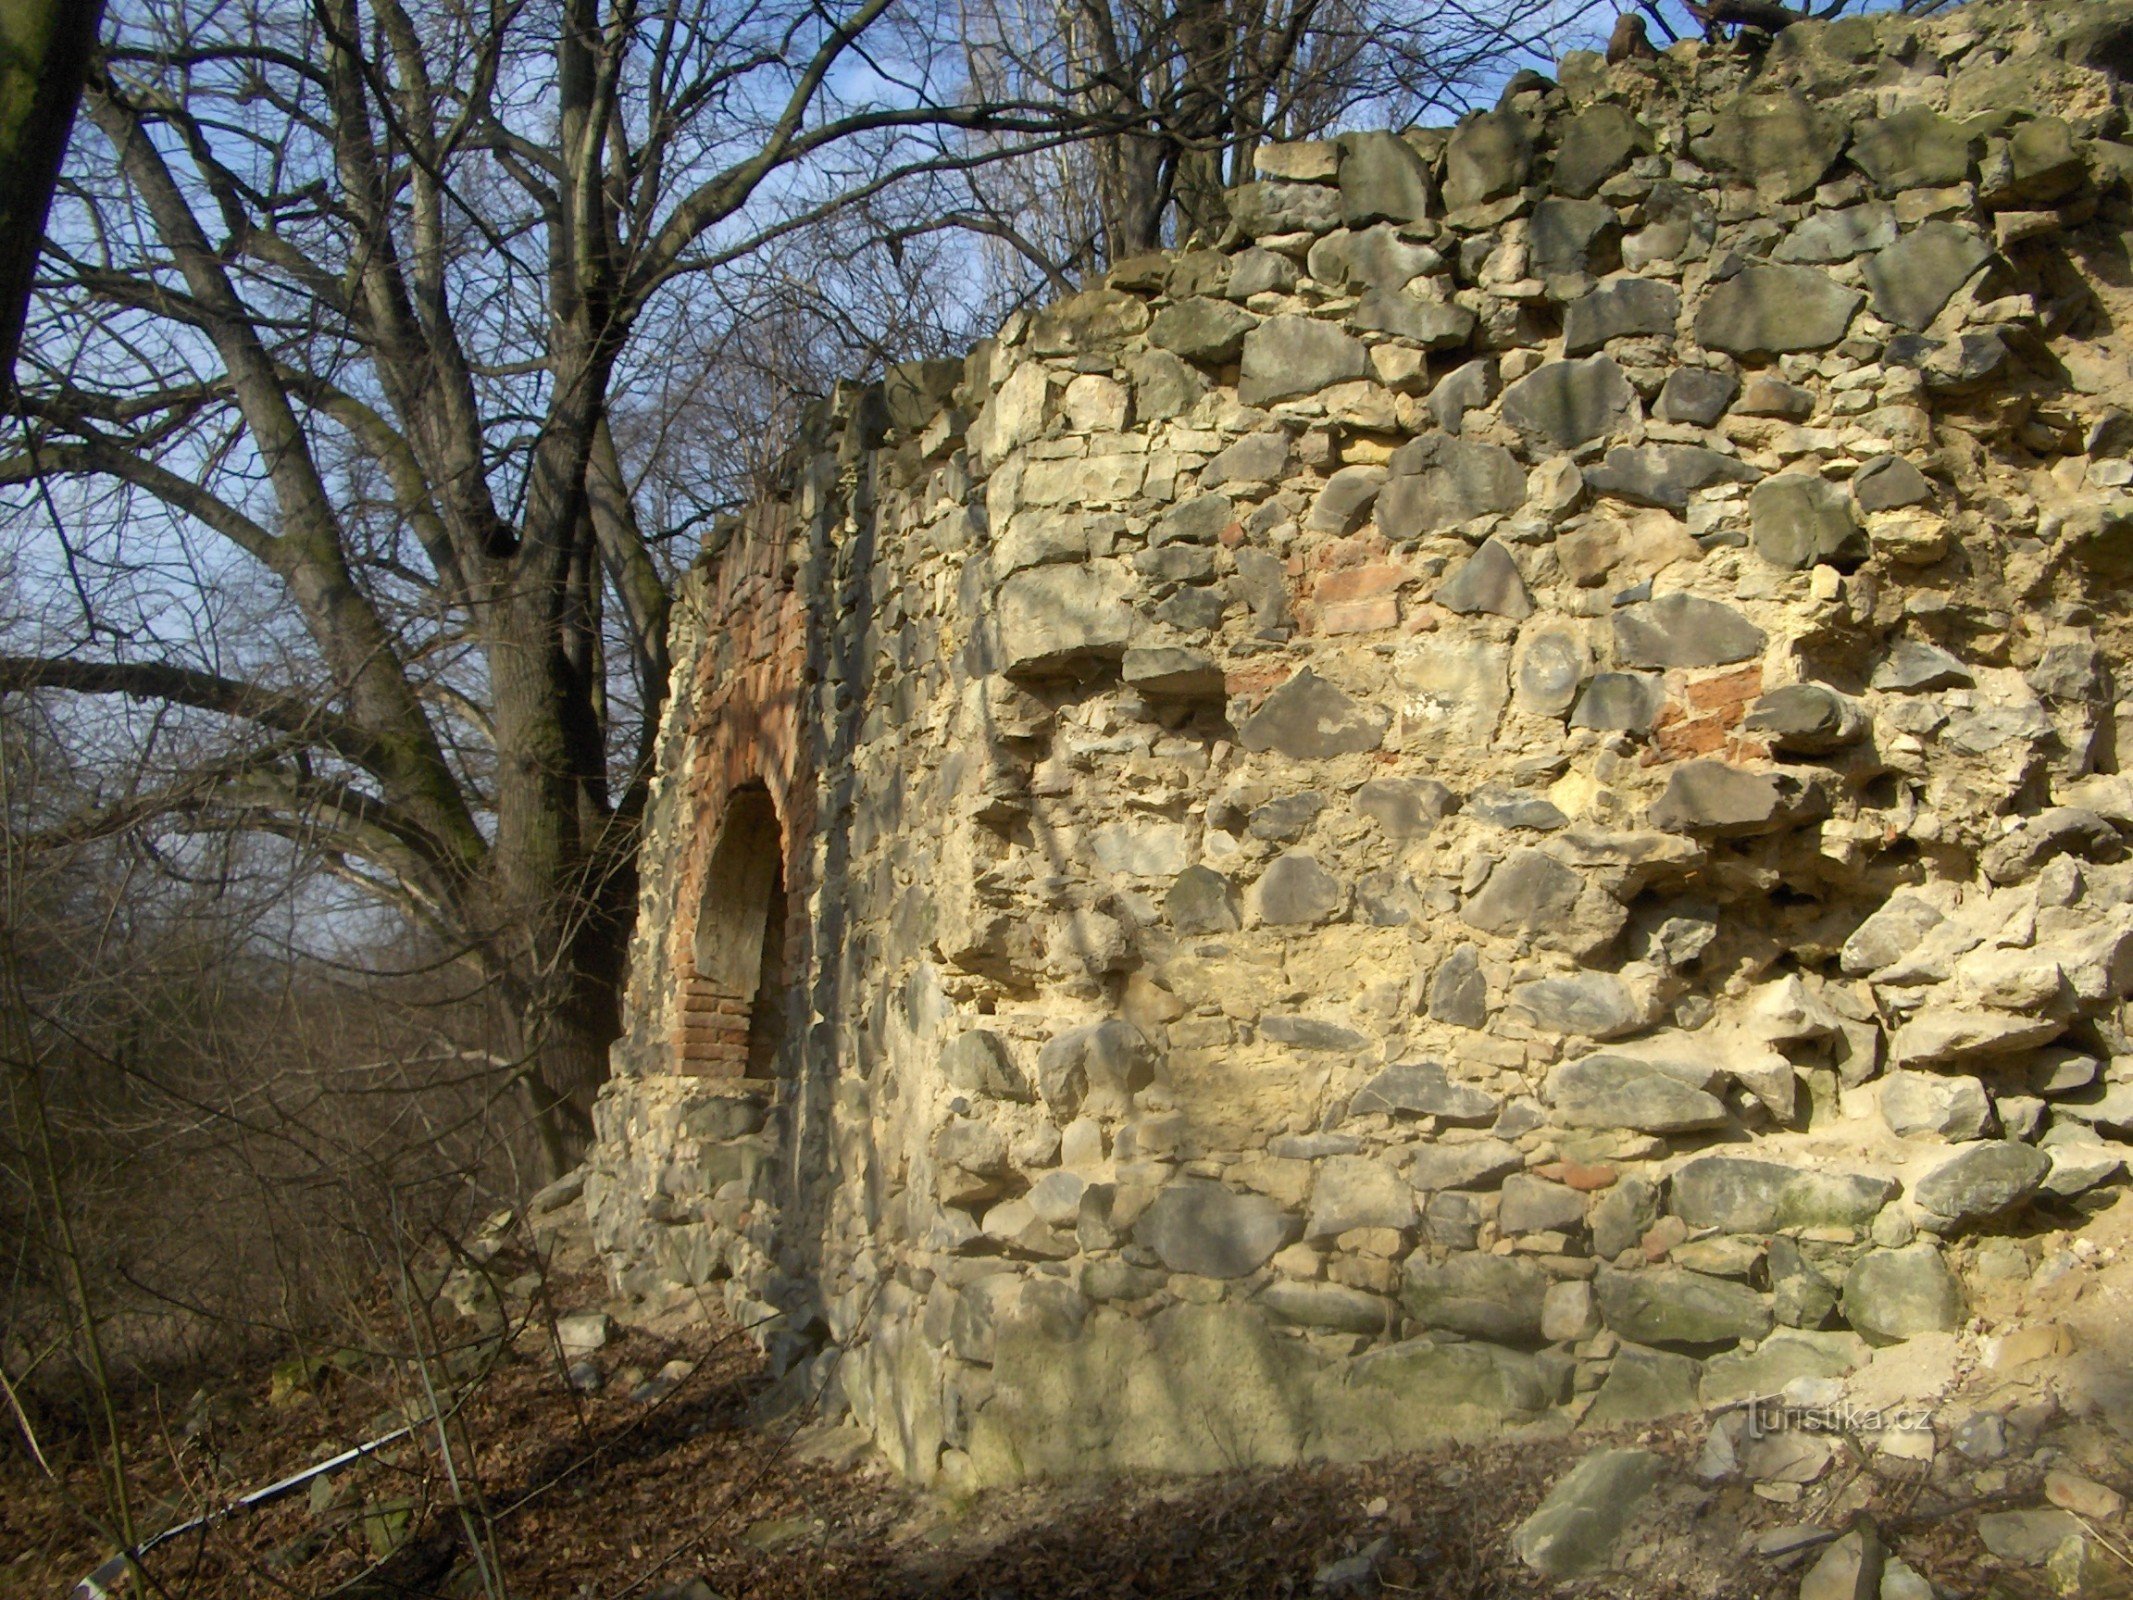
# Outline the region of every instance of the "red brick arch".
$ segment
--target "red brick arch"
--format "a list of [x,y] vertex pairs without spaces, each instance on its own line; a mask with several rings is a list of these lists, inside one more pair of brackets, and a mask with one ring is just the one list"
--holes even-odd
[[[674,1070],[696,1076],[741,1077],[749,1070],[749,1026],[760,1000],[773,1000],[806,981],[805,909],[814,814],[813,769],[800,735],[807,674],[807,612],[796,587],[787,508],[773,507],[753,514],[720,554],[702,590],[708,626],[694,698],[685,778],[690,845],[677,899],[670,959],[679,999]],[[763,925],[774,897],[786,910],[782,931]],[[758,959],[767,934],[781,971],[763,971]]]

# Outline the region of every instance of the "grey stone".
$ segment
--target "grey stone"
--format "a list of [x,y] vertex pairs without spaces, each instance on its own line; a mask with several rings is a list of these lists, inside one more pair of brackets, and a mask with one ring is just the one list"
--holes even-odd
[[1392,474],[1378,494],[1376,523],[1388,539],[1398,542],[1484,516],[1516,510],[1526,499],[1526,474],[1510,451],[1498,446],[1429,433],[1396,450],[1390,462]]
[[1342,467],[1331,476],[1313,504],[1308,525],[1315,531],[1344,535],[1354,532],[1369,515],[1387,476],[1385,469],[1375,466],[1360,465]]
[[1816,105],[1795,90],[1779,94],[1737,96],[1727,99],[1718,111],[1711,134],[1693,146],[1699,158],[1724,167],[1780,202],[1799,199],[1812,192],[1843,150],[1850,133],[1845,120],[1833,111]]
[[1308,256],[1309,275],[1325,283],[1352,289],[1403,289],[1415,278],[1444,273],[1447,263],[1433,246],[1404,238],[1393,226],[1378,226],[1333,234],[1314,243]]
[[1878,1343],[1898,1342],[1926,1333],[1951,1331],[1960,1325],[1965,1310],[1961,1288],[1933,1244],[1920,1240],[1898,1249],[1873,1249],[1861,1257],[1847,1273],[1841,1302],[1845,1318],[1856,1331]]
[[989,1030],[977,1029],[959,1035],[944,1045],[936,1063],[949,1084],[964,1093],[1024,1102],[1035,1100],[1035,1091],[1023,1073],[1014,1063],[1002,1038]]
[[1970,669],[1952,654],[1927,642],[1913,639],[1903,639],[1896,642],[1874,670],[1869,680],[1870,688],[1906,693],[1920,692],[1971,685],[1974,680]]
[[1859,976],[1883,969],[1911,951],[1926,933],[1944,920],[1942,914],[1926,901],[1900,892],[1864,920],[1845,942],[1839,952],[1840,968],[1847,976]]
[[2049,860],[2069,855],[2088,860],[2116,860],[2123,852],[2123,844],[2115,826],[2099,813],[2076,807],[2054,807],[2024,821],[1996,839],[1981,853],[1980,866],[1985,878],[1995,884],[2006,885],[2025,881]]
[[1513,1345],[1538,1343],[1544,1298],[1551,1280],[1542,1268],[1527,1260],[1483,1254],[1459,1254],[1434,1263],[1417,1251],[1405,1264],[1401,1300],[1408,1313],[1423,1325]]
[[1237,931],[1243,925],[1237,889],[1226,875],[1206,865],[1193,865],[1178,875],[1164,901],[1165,913],[1175,930],[1184,935],[1206,935]]
[[1476,788],[1466,799],[1462,812],[1471,819],[1493,827],[1553,832],[1568,825],[1568,818],[1555,804],[1538,791],[1513,788],[1498,784],[1485,784]]
[[1527,1566],[1549,1578],[1580,1578],[1606,1572],[1614,1565],[1616,1551],[1660,1479],[1665,1463],[1655,1452],[1622,1448],[1590,1454],[1558,1482],[1536,1511],[1520,1524],[1512,1539],[1514,1551]]
[[1250,330],[1244,338],[1238,395],[1242,404],[1256,406],[1283,399],[1312,394],[1337,383],[1363,378],[1370,370],[1364,345],[1335,326],[1308,317],[1289,315],[1270,318]]
[[2113,1146],[2100,1143],[2087,1144],[2067,1142],[2049,1145],[2047,1151],[2052,1167],[2040,1187],[2040,1192],[2064,1198],[2082,1194],[2123,1175],[2127,1163]]
[[1302,835],[1328,803],[1325,795],[1316,790],[1280,797],[1255,808],[1250,815],[1246,830],[1252,837],[1281,842],[1291,842]]
[[1868,1221],[1895,1193],[1894,1181],[1857,1174],[1829,1173],[1749,1158],[1716,1155],[1699,1157],[1675,1171],[1669,1184],[1669,1209],[1691,1227],[1734,1233],[1767,1233],[1784,1226],[1858,1225]]
[[1343,1026],[1322,1019],[1290,1014],[1263,1014],[1258,1021],[1258,1031],[1263,1039],[1303,1049],[1352,1053],[1363,1048],[1370,1042],[1364,1035]]
[[1885,118],[1864,120],[1855,126],[1851,157],[1885,195],[1914,189],[1947,187],[1966,182],[1972,173],[1974,136],[1968,128],[1923,105],[1902,109]]
[[1381,744],[1392,719],[1384,708],[1359,702],[1306,667],[1266,697],[1265,702],[1239,725],[1239,743],[1249,751],[1274,750],[1295,760],[1314,760],[1374,750]]
[[1314,1239],[1331,1238],[1357,1228],[1408,1229],[1416,1220],[1414,1189],[1397,1174],[1378,1159],[1359,1155],[1329,1157],[1318,1165],[1305,1237]]
[[1605,1427],[1658,1420],[1693,1412],[1699,1408],[1699,1386],[1703,1362],[1693,1356],[1625,1344],[1618,1352],[1583,1422],[1590,1427]]
[[1765,693],[1754,702],[1742,724],[1744,731],[1764,735],[1774,750],[1792,754],[1825,755],[1861,741],[1871,729],[1871,717],[1860,702],[1818,683],[1796,683]]
[[1974,1144],[1930,1172],[1913,1187],[1912,1196],[1924,1209],[1944,1219],[1963,1220],[1992,1215],[2022,1202],[2035,1193],[2051,1170],[2050,1157],[2036,1148],[2009,1140]]
[[1346,889],[1309,854],[1291,851],[1276,858],[1265,870],[1254,889],[1254,897],[1260,921],[1275,925],[1318,925],[1331,920],[1343,910],[1347,901]]
[[1121,680],[1144,694],[1160,698],[1220,700],[1224,696],[1225,680],[1222,668],[1203,652],[1172,646],[1128,648],[1121,661]]
[[1280,1280],[1263,1289],[1255,1301],[1274,1320],[1291,1326],[1382,1338],[1396,1325],[1397,1307],[1391,1299],[1337,1284],[1321,1282]]
[[1609,973],[1581,972],[1573,975],[1547,978],[1516,985],[1511,992],[1511,1003],[1525,1011],[1539,1026],[1603,1041],[1636,1031],[1646,1020],[1644,1007],[1621,978]]
[[1582,1194],[1561,1184],[1521,1173],[1506,1178],[1502,1187],[1498,1219],[1499,1233],[1506,1236],[1549,1231],[1577,1234],[1583,1230],[1587,1208]]
[[1446,1250],[1471,1250],[1477,1247],[1480,1227],[1484,1219],[1482,1199],[1479,1195],[1456,1191],[1441,1191],[1429,1195],[1424,1205],[1424,1234],[1429,1243]]
[[1867,1363],[1872,1349],[1860,1335],[1847,1331],[1824,1332],[1784,1327],[1772,1333],[1752,1352],[1737,1349],[1714,1356],[1705,1362],[1699,1398],[1706,1409],[1745,1399],[1775,1396],[1794,1380],[1844,1377]]
[[1826,1547],[1802,1580],[1798,1600],[1878,1600],[1883,1591],[1883,1577],[1887,1559],[1886,1549],[1870,1523],[1862,1523]]
[[1464,363],[1440,379],[1430,390],[1426,403],[1441,428],[1448,434],[1458,436],[1467,412],[1484,408],[1496,399],[1500,386],[1499,364],[1492,358],[1485,357]]
[[1275,482],[1287,473],[1291,457],[1291,439],[1285,431],[1273,429],[1247,435],[1218,454],[1201,473],[1203,487],[1214,488],[1233,482],[1259,484]]
[[997,622],[1002,671],[1014,676],[1038,677],[1071,670],[1092,659],[1119,660],[1132,636],[1135,624],[1128,596],[1132,587],[1124,570],[1111,562],[1086,566],[1048,566],[1011,574],[999,588]]
[[1782,823],[1787,809],[1785,795],[1775,774],[1749,771],[1718,759],[1699,759],[1676,764],[1661,797],[1651,805],[1648,815],[1652,826],[1671,832],[1706,833],[1728,836],[1767,832]]
[[1457,798],[1440,780],[1422,777],[1388,777],[1369,780],[1356,790],[1353,800],[1356,810],[1375,821],[1386,834],[1397,841],[1428,837],[1437,822],[1457,808]]
[[964,376],[964,363],[959,360],[914,360],[889,365],[883,377],[883,399],[893,426],[908,437],[922,431],[930,420],[949,405]]
[[1566,918],[1582,893],[1583,880],[1574,870],[1535,850],[1514,851],[1496,866],[1480,890],[1468,898],[1461,911],[1462,920],[1482,931],[1501,934],[1535,931]]
[[1340,225],[1341,201],[1338,190],[1314,184],[1260,181],[1233,187],[1227,197],[1233,219],[1244,236],[1254,239],[1299,232],[1326,233]]
[[1695,338],[1704,346],[1741,356],[1759,356],[1829,348],[1843,339],[1866,295],[1837,283],[1821,270],[1803,265],[1748,266],[1718,286],[1706,298],[1694,321]]
[[1565,355],[1579,356],[1598,350],[1615,338],[1673,334],[1680,314],[1680,294],[1674,286],[1658,280],[1631,278],[1609,282],[1570,303],[1564,321]]
[[1911,368],[1919,373],[1929,393],[1951,395],[1972,393],[2001,375],[2015,360],[2015,352],[2005,333],[1995,327],[1966,330],[1953,338],[1939,339],[1920,334],[1901,334],[1889,341],[1885,351],[1886,365]]
[[1146,329],[1150,320],[1146,303],[1134,295],[1112,288],[1093,288],[1076,293],[1045,308],[1032,319],[1028,338],[1031,349],[1038,355],[1063,356],[1112,348]]
[[1300,278],[1299,268],[1288,257],[1255,246],[1238,253],[1232,260],[1232,268],[1226,292],[1228,299],[1241,302],[1263,293],[1292,293]]
[[1991,246],[1967,228],[1945,222],[1928,222],[1867,260],[1863,269],[1877,316],[1916,333],[1930,325],[1956,291],[1994,255]]
[[1427,993],[1428,1014],[1435,1020],[1472,1030],[1485,1027],[1488,1014],[1488,987],[1474,946],[1461,944],[1439,964],[1432,976]]
[[1738,458],[1698,446],[1671,444],[1612,447],[1601,462],[1583,469],[1584,483],[1594,492],[1645,505],[1684,510],[1692,493],[1720,482],[1748,483],[1757,480],[1759,472]]
[[1649,1133],[1684,1132],[1723,1127],[1728,1119],[1725,1106],[1716,1097],[1647,1062],[1612,1054],[1596,1054],[1556,1066],[1547,1080],[1546,1095],[1564,1125],[1591,1128],[1626,1128]]
[[1818,476],[1791,473],[1765,478],[1750,494],[1751,537],[1758,553],[1773,564],[1793,571],[1824,563],[1846,571],[1863,561],[1870,551],[1845,489]]
[[1514,559],[1503,544],[1492,537],[1450,572],[1431,597],[1434,602],[1456,613],[1497,615],[1520,621],[1532,614],[1533,604]]
[[1444,1122],[1458,1124],[1484,1124],[1494,1120],[1500,1104],[1496,1097],[1470,1085],[1451,1082],[1442,1064],[1425,1061],[1389,1065],[1356,1093],[1349,1105],[1349,1116],[1388,1113],[1435,1116]]
[[1992,1104],[1981,1082],[1973,1077],[1898,1070],[1883,1078],[1878,1091],[1881,1118],[1898,1138],[1927,1137],[1953,1141],[1978,1139],[1988,1131],[1992,1121]]
[[1150,544],[1159,546],[1177,543],[1211,546],[1236,519],[1236,507],[1228,497],[1218,494],[1202,494],[1182,501],[1164,512],[1150,531]]
[[1164,1189],[1134,1224],[1133,1238],[1150,1248],[1171,1271],[1218,1278],[1237,1278],[1255,1271],[1297,1236],[1299,1223],[1274,1201],[1264,1195],[1235,1192],[1211,1182],[1184,1182]]
[[2032,1567],[2044,1566],[2067,1540],[2080,1537],[2086,1532],[2079,1520],[2070,1512],[2054,1506],[1985,1513],[1976,1520],[1979,1538],[1992,1555],[2013,1565]]
[[1601,275],[1612,270],[1619,260],[1619,224],[1613,206],[1598,200],[1546,199],[1535,205],[1528,226],[1528,248],[1532,274],[1545,280]]
[[1523,636],[1517,669],[1516,696],[1521,709],[1545,715],[1559,715],[1570,709],[1590,668],[1590,655],[1582,636],[1562,628],[1545,628]]
[[2005,192],[2008,198],[2034,205],[2050,205],[2066,198],[2087,179],[2087,167],[2081,145],[2069,123],[2057,116],[2041,115],[2014,128],[2008,139],[2012,181]]
[[1099,1303],[1143,1300],[1162,1291],[1168,1284],[1167,1274],[1157,1269],[1141,1267],[1116,1259],[1089,1260],[1083,1265],[1080,1278],[1080,1289],[1085,1298]]
[[1236,305],[1203,296],[1176,302],[1156,314],[1147,332],[1150,343],[1201,366],[1221,366],[1239,359],[1246,336],[1257,323],[1257,319]]
[[1724,665],[1761,656],[1767,642],[1765,633],[1737,611],[1720,602],[1679,593],[1616,608],[1612,616],[1617,663],[1626,667],[1664,668]]
[[1594,1255],[1609,1261],[1637,1245],[1659,1218],[1658,1188],[1643,1178],[1628,1175],[1601,1193],[1588,1214]]
[[1607,1327],[1626,1339],[1649,1345],[1710,1345],[1763,1337],[1774,1323],[1765,1300],[1742,1283],[1674,1268],[1622,1271],[1603,1266],[1594,1282],[1600,1310]]
[[1522,431],[1568,449],[1602,437],[1625,426],[1636,410],[1637,396],[1620,366],[1606,355],[1547,363],[1504,390],[1500,410],[1504,420]]
[[1654,414],[1662,421],[1710,427],[1722,417],[1739,392],[1739,381],[1729,373],[1703,367],[1677,367],[1670,373],[1660,391]]
[[1067,1030],[1048,1041],[1039,1054],[1037,1066],[1038,1087],[1046,1105],[1063,1121],[1086,1110],[1091,1114],[1122,1115],[1132,1095],[1153,1081],[1155,1053],[1140,1030],[1121,1018],[1112,1018]]
[[1429,170],[1413,146],[1393,132],[1382,131],[1345,134],[1340,139],[1339,187],[1344,221],[1352,228],[1383,220],[1398,222],[1418,221],[1428,215],[1432,195]]
[[1398,290],[1378,289],[1366,294],[1351,313],[1350,321],[1360,329],[1394,334],[1434,351],[1463,348],[1471,339],[1479,320],[1470,308],[1451,302],[1417,299]]
[[1603,102],[1576,115],[1560,131],[1550,186],[1558,193],[1574,198],[1588,198],[1609,178],[1626,166],[1634,155],[1652,150],[1651,136],[1624,106]]
[[1517,1146],[1502,1140],[1490,1138],[1461,1143],[1435,1142],[1418,1146],[1407,1171],[1408,1179],[1418,1191],[1488,1188],[1523,1168],[1523,1157]]
[[1208,387],[1208,380],[1176,355],[1162,350],[1146,350],[1132,357],[1126,364],[1133,383],[1135,415],[1144,423],[1172,418],[1189,409]]
[[1868,203],[1838,210],[1817,212],[1793,226],[1772,254],[1778,263],[1829,264],[1892,245],[1898,237],[1897,220],[1891,207],[1881,203]]
[[1531,159],[1531,132],[1524,118],[1509,110],[1476,114],[1463,120],[1447,143],[1444,197],[1446,205],[1453,210],[1474,206],[1510,193],[1524,184]]
[[1590,679],[1569,721],[1572,727],[1647,733],[1655,726],[1664,704],[1664,682],[1657,675],[1633,673],[1600,673]]

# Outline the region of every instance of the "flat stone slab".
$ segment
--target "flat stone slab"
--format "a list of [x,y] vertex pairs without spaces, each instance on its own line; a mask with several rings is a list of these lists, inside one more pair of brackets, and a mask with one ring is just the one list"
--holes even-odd
[[1598,1452],[1585,1458],[1555,1485],[1539,1508],[1521,1524],[1513,1536],[1513,1549],[1528,1567],[1551,1578],[1576,1578],[1610,1571],[1621,1542],[1658,1483],[1665,1466],[1664,1458],[1650,1451],[1625,1449]]

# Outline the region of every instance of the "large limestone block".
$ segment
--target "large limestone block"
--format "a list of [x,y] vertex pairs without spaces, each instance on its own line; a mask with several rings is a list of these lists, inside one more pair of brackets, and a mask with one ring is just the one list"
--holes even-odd
[[1375,518],[1381,531],[1391,540],[1406,540],[1481,517],[1516,510],[1527,498],[1527,473],[1504,447],[1431,433],[1400,447],[1389,463],[1391,474],[1376,495]]
[[1261,1314],[1247,1305],[1175,1306],[1145,1321],[1098,1309],[1070,1337],[1054,1326],[1003,1327],[996,1340],[992,1393],[972,1422],[969,1447],[974,1477],[985,1485],[1133,1470],[1192,1473],[1289,1464],[1299,1458],[1311,1437],[1327,1360],[1301,1341],[1276,1337]]
[[1712,133],[1695,145],[1697,156],[1726,168],[1778,201],[1796,200],[1812,192],[1843,150],[1850,133],[1845,120],[1835,111],[1816,105],[1795,90],[1780,94],[1739,96],[1728,99],[1718,111]]
[[1846,1276],[1842,1301],[1843,1313],[1852,1328],[1877,1343],[1899,1342],[1925,1333],[1950,1331],[1959,1326],[1966,1311],[1961,1288],[1934,1245],[1922,1240],[1898,1249],[1875,1249],[1862,1256]]
[[1548,1577],[1559,1579],[1589,1577],[1612,1569],[1619,1549],[1666,1468],[1664,1458],[1649,1450],[1619,1449],[1589,1454],[1556,1484],[1541,1505],[1513,1534],[1513,1548],[1523,1563]]
[[1130,601],[1134,583],[1120,564],[1108,561],[1083,566],[1050,566],[1014,573],[1000,586],[997,612],[1002,671],[1015,676],[1038,677],[1070,671],[1093,660],[1118,660],[1136,632]]
[[1415,1339],[1368,1352],[1349,1363],[1341,1383],[1320,1382],[1315,1447],[1337,1458],[1359,1459],[1420,1449],[1439,1440],[1499,1432],[1505,1425],[1535,1418],[1547,1410],[1549,1394],[1534,1356],[1488,1343],[1438,1343]]
[[1597,1054],[1561,1064],[1550,1073],[1545,1092],[1559,1119],[1569,1127],[1624,1128],[1651,1133],[1675,1133],[1723,1127],[1728,1119],[1725,1106],[1716,1096],[1656,1064],[1616,1054]]
[[1877,316],[1916,333],[1928,327],[1967,279],[1994,257],[1992,247],[1968,228],[1945,222],[1929,222],[1866,260],[1865,275]]
[[1382,742],[1392,717],[1383,707],[1359,701],[1306,667],[1270,694],[1239,726],[1239,742],[1249,751],[1272,750],[1296,760],[1315,760],[1375,750]]
[[1270,318],[1249,331],[1243,341],[1239,388],[1239,401],[1253,406],[1316,393],[1335,384],[1367,377],[1369,370],[1368,354],[1361,343],[1332,324],[1307,317],[1290,315]]
[[1967,127],[1925,106],[1911,106],[1883,118],[1866,119],[1855,126],[1851,157],[1885,195],[1914,189],[1947,187],[1967,181],[1972,171],[1975,137]]
[[1644,1344],[1699,1346],[1762,1338],[1772,1328],[1772,1313],[1764,1298],[1740,1282],[1675,1268],[1656,1268],[1629,1272],[1602,1267],[1595,1284],[1601,1314],[1608,1327],[1625,1338]]
[[1759,356],[1824,349],[1842,340],[1866,295],[1841,285],[1816,267],[1771,265],[1747,267],[1712,290],[1694,319],[1695,338],[1706,347],[1741,356]]
[[1340,140],[1339,185],[1343,219],[1352,229],[1382,221],[1411,222],[1427,217],[1433,193],[1429,170],[1412,144],[1389,130],[1344,134]]
[[1216,1278],[1242,1277],[1264,1265],[1275,1252],[1298,1237],[1299,1221],[1266,1195],[1236,1192],[1213,1182],[1187,1181],[1165,1189],[1135,1224],[1134,1238],[1153,1249],[1169,1270]]
[[1404,692],[1400,717],[1410,745],[1469,753],[1489,747],[1509,697],[1509,646],[1456,638],[1427,638],[1403,645],[1395,657],[1395,680]]
[[1638,407],[1636,394],[1622,368],[1609,356],[1597,355],[1588,358],[1547,363],[1505,390],[1500,406],[1504,419],[1518,429],[1566,450],[1625,428]]
[[1435,1263],[1419,1252],[1409,1257],[1404,1269],[1402,1300],[1409,1314],[1424,1325],[1510,1345],[1539,1343],[1544,1302],[1551,1280],[1539,1266],[1523,1258],[1474,1253],[1457,1254]]

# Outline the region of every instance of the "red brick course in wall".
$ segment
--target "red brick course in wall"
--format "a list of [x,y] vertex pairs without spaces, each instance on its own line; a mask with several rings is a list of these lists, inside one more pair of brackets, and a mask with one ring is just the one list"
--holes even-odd
[[787,911],[785,972],[761,974],[764,989],[788,988],[804,980],[808,957],[805,923],[809,843],[815,824],[815,776],[808,743],[801,735],[801,709],[806,699],[809,612],[798,586],[799,564],[790,558],[790,511],[777,505],[750,513],[740,531],[717,557],[704,592],[706,641],[693,694],[685,781],[693,824],[677,888],[669,958],[679,979],[672,1070],[688,1076],[740,1078],[747,1065],[751,1004],[697,973],[693,954],[703,887],[731,796],[746,785],[762,783],[778,816]]

